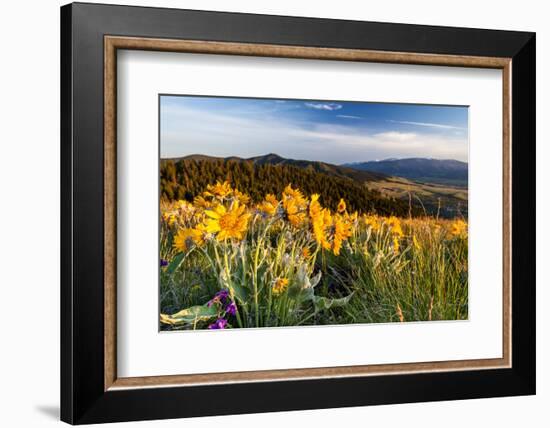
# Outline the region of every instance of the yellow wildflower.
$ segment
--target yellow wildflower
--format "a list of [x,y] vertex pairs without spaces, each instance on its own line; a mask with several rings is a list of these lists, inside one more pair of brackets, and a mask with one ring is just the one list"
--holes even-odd
[[463,238],[467,238],[468,232],[468,226],[466,222],[462,219],[458,219],[453,222],[451,230],[451,235],[455,237]]
[[416,250],[420,250],[421,248],[420,244],[416,237],[416,235],[413,235],[412,242],[413,240],[413,245]]
[[283,199],[283,207],[285,211],[286,216],[288,220],[292,225],[296,227],[300,225],[305,219],[305,214],[303,211],[303,207],[299,205],[295,199]]
[[311,200],[309,208],[309,212],[311,220],[314,236],[317,242],[325,248],[328,246],[330,249],[330,244],[325,236],[325,230],[326,226],[332,222],[329,211],[322,208],[322,207],[318,201],[320,195],[316,194],[311,195]]
[[210,210],[205,211],[206,216],[210,217],[206,221],[206,231],[209,233],[217,234],[218,241],[222,241],[228,238],[234,238],[240,240],[242,240],[247,228],[248,222],[251,215],[246,211],[246,207],[243,205],[239,205],[239,201],[235,201],[228,210],[224,205],[219,205]]
[[358,213],[359,212],[355,211],[351,214],[346,214],[347,219],[352,222],[356,222],[358,218]]
[[391,233],[399,237],[401,237],[404,235],[401,226],[400,220],[396,217],[394,216],[390,216],[386,221],[386,223],[390,228]]
[[190,209],[191,205],[187,201],[183,200],[178,200],[176,203],[176,207],[179,209],[184,211]]
[[184,228],[179,230],[178,231],[174,238],[173,247],[177,250],[181,252],[187,251],[193,247],[193,245],[201,246],[204,242],[203,236],[203,232],[199,229]]
[[258,206],[258,209],[264,213],[268,215],[274,215],[276,212],[279,203],[276,197],[272,194],[267,194],[264,201]]
[[[318,212],[314,209],[311,217],[312,221],[312,225],[314,236],[317,242],[325,249],[330,249],[331,245],[328,234],[333,222],[331,212],[327,209],[323,209]],[[311,212],[311,206],[310,209]]]
[[394,236],[393,241],[393,252],[397,254],[399,252],[400,246],[399,240],[397,236]]
[[333,227],[334,231],[333,244],[333,251],[335,255],[339,255],[341,249],[342,243],[350,237],[352,233],[351,224],[343,218],[338,215],[334,217]]
[[174,225],[177,219],[177,217],[175,213],[173,212],[164,212],[162,216],[163,216],[164,221],[168,223],[170,226]]
[[250,201],[250,197],[246,194],[241,192],[237,189],[236,188],[233,192],[233,195],[236,200],[241,204],[245,205],[249,203]]
[[293,189],[291,184],[288,184],[286,188],[284,189],[283,194],[283,200],[288,199],[294,199],[297,205],[303,205],[307,202],[306,201],[303,195],[299,189]]
[[216,197],[222,199],[234,191],[227,180],[222,183],[218,180],[215,185],[207,185],[207,189],[204,193],[205,196],[211,196]]
[[282,196],[282,205],[285,211],[286,217],[290,223],[294,226],[299,226],[305,219],[305,213],[307,206],[307,202],[302,193],[297,189],[293,189],[290,183],[284,190]]
[[209,201],[208,201],[202,196],[196,196],[194,200],[194,206],[199,209],[208,209],[212,207],[214,205]]
[[310,249],[308,247],[304,247],[302,250],[302,257],[305,259],[309,258],[311,255]]
[[332,249],[335,255],[339,255],[343,242],[351,236],[352,232],[352,223],[349,216],[335,215],[334,217],[329,210],[325,208],[323,209],[318,201],[319,195],[313,194],[310,201],[309,211],[314,237],[319,245],[324,249]]
[[319,197],[319,194],[314,194],[312,195],[311,196],[311,201],[309,207],[309,213],[311,218],[314,219],[321,213],[322,209],[321,205],[318,201]]
[[377,217],[373,215],[363,215],[363,219],[366,225],[370,227],[375,232],[379,230],[380,228],[380,222],[379,222]]
[[344,213],[346,210],[346,204],[344,200],[344,199],[341,198],[339,203],[337,207],[338,214],[339,213]]
[[273,294],[278,295],[279,295],[285,291],[288,286],[289,282],[290,281],[286,278],[277,278],[273,286]]

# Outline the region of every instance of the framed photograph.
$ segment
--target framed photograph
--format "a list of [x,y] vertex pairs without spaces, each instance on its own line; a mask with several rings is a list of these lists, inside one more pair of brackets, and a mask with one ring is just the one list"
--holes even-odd
[[61,191],[62,196],[61,369],[61,420],[75,424],[535,394],[535,35],[531,33],[75,3],[61,8]]

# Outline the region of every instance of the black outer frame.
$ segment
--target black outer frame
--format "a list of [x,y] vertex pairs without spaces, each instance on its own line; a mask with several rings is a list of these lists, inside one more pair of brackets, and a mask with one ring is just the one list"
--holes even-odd
[[[76,3],[61,7],[61,420],[76,424],[356,406],[535,394],[535,45],[535,33],[304,18]],[[512,369],[502,369],[326,379],[318,379],[201,386],[104,391],[103,194],[103,35],[110,35],[344,48],[440,54],[506,57],[512,60]]]

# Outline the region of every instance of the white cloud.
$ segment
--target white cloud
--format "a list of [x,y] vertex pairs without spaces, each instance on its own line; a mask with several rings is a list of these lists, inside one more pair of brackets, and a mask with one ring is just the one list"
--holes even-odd
[[230,156],[251,157],[273,152],[285,157],[297,159],[316,160],[337,164],[395,157],[416,157],[449,158],[467,161],[467,140],[465,136],[441,135],[394,131],[374,133],[367,128],[353,125],[346,121],[341,124],[324,124],[266,116],[260,119],[256,116],[250,118],[245,114],[199,110],[183,106],[162,106],[161,128],[161,157],[178,157],[197,153],[223,157]]
[[362,118],[358,116],[348,115],[344,115],[338,114],[337,117],[347,119],[362,119]]
[[384,140],[389,141],[401,141],[401,142],[413,140],[417,138],[417,134],[413,133],[408,133],[393,131],[389,131],[387,132],[379,133],[374,135],[374,137]]
[[387,120],[387,122],[394,123],[411,125],[416,126],[429,127],[433,128],[446,129],[458,129],[462,130],[466,129],[466,128],[449,125],[443,124],[431,123],[423,122],[407,121]]
[[335,103],[319,103],[307,102],[305,103],[304,103],[306,107],[320,110],[324,110],[333,111],[338,110],[342,108],[342,105]]

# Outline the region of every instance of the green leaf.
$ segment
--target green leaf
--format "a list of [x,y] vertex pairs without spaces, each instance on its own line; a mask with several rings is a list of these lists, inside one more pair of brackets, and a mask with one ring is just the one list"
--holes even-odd
[[314,289],[310,286],[305,288],[301,288],[298,284],[293,284],[288,290],[288,294],[287,294],[289,298],[295,300],[300,303],[310,300],[314,299]]
[[232,294],[238,299],[242,302],[246,302],[249,294],[245,288],[236,283],[229,277],[226,275],[225,271],[221,271],[218,278],[220,287],[222,289],[229,289]]
[[318,274],[313,277],[310,281],[310,286],[313,287],[317,286],[320,281],[322,274],[321,270],[320,272],[319,270]]
[[234,294],[236,298],[240,300],[242,302],[246,302],[249,294],[247,289],[235,283],[232,283],[230,287]]
[[179,267],[183,260],[186,254],[182,253],[178,253],[172,260],[166,269],[167,274],[173,274],[174,271]]
[[331,299],[324,297],[317,296],[313,296],[313,302],[315,307],[315,311],[318,312],[322,310],[327,310],[333,307],[342,307],[348,304],[350,300],[354,293],[349,294],[349,295],[342,298],[335,299]]
[[193,306],[182,310],[172,315],[161,314],[160,321],[165,324],[179,326],[189,324],[193,324],[199,321],[202,321],[217,317],[217,308],[213,305],[209,307],[205,304],[200,306]]

